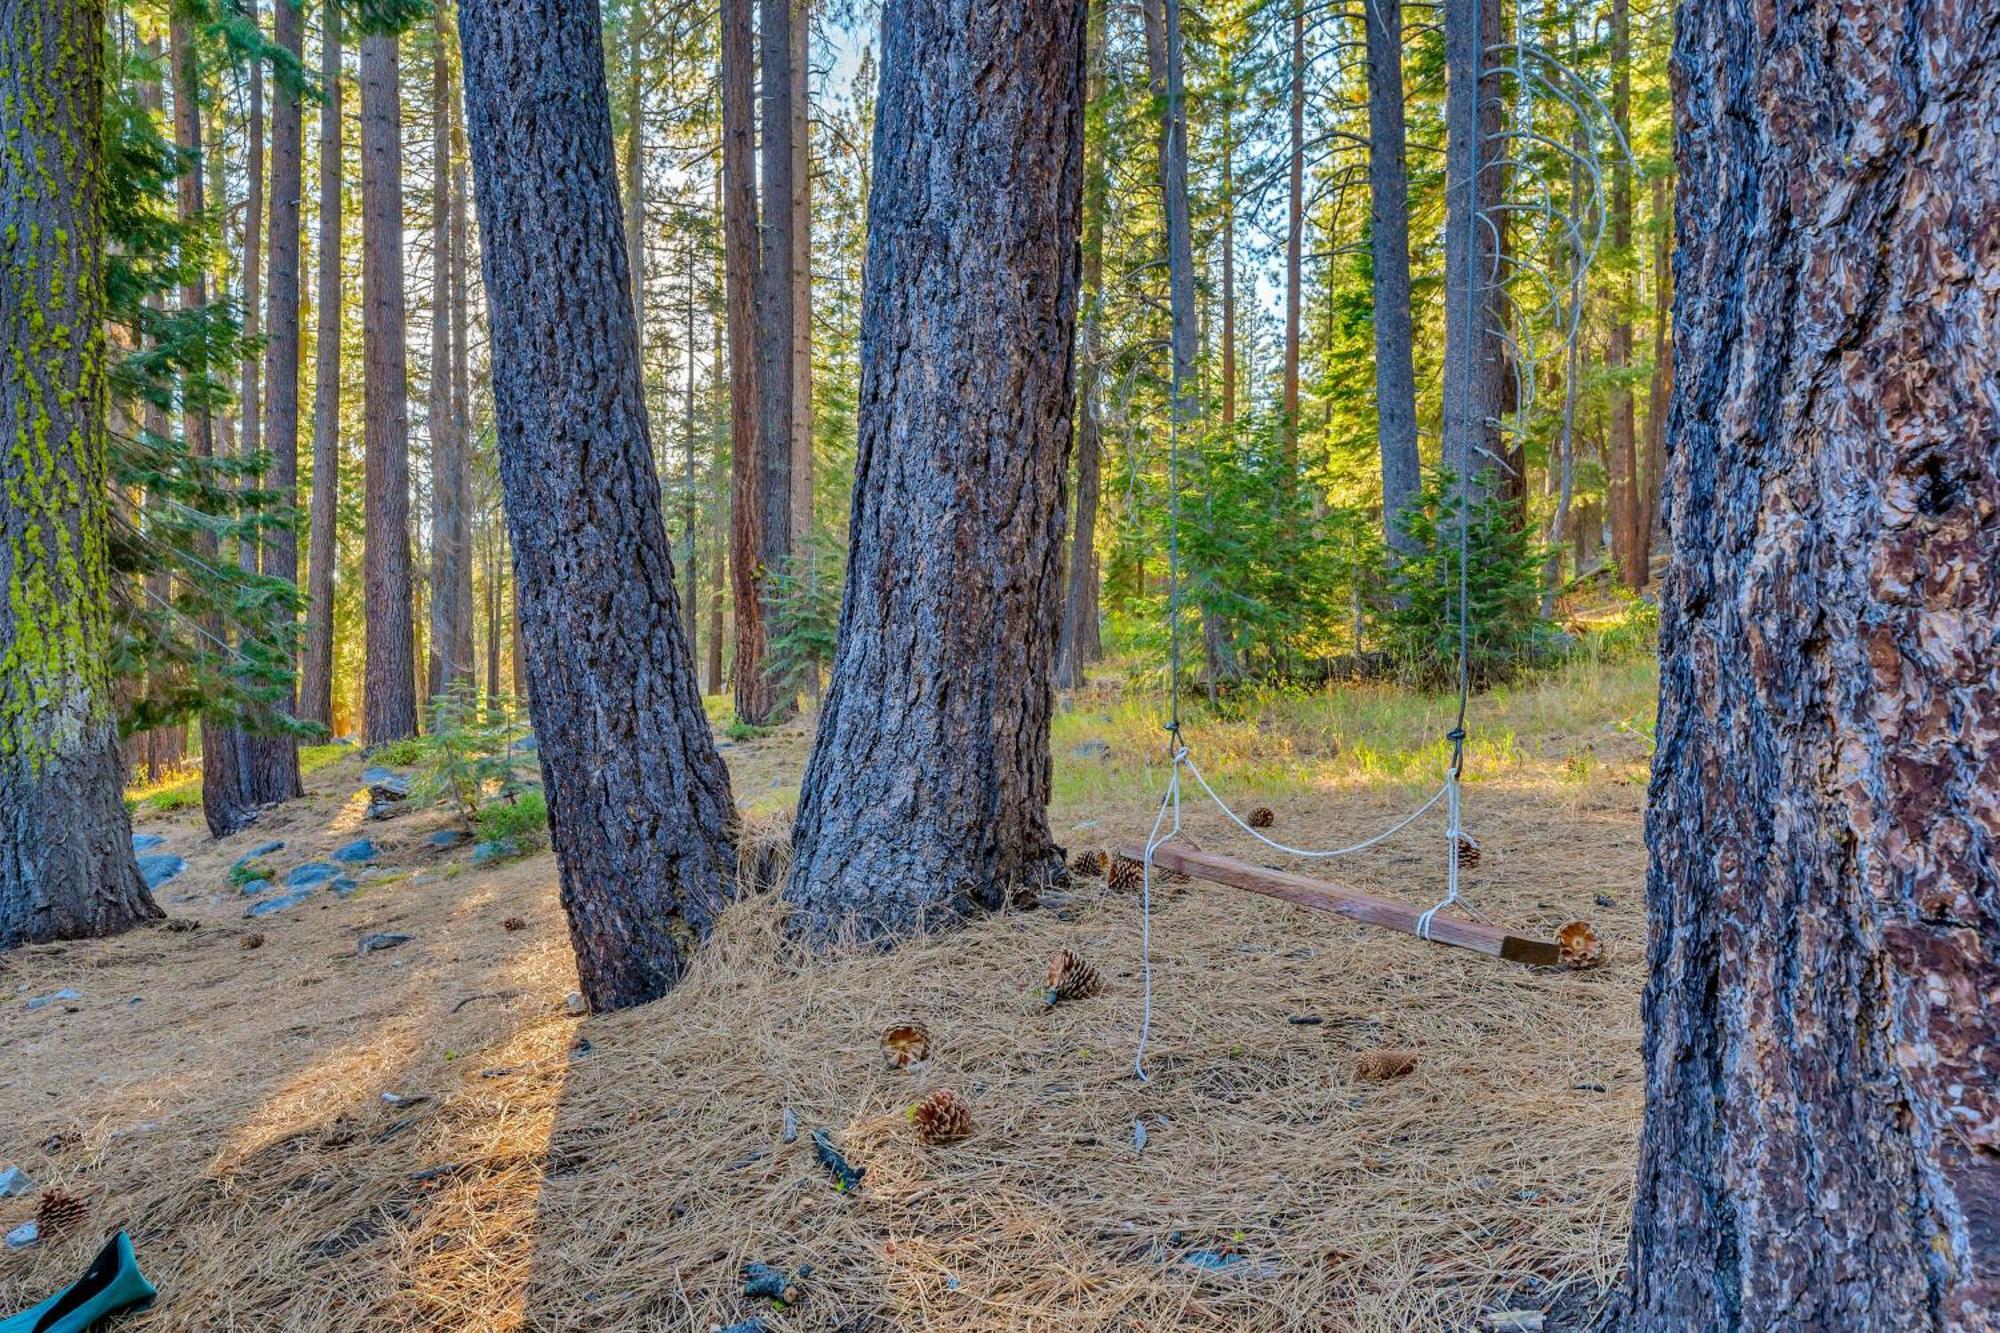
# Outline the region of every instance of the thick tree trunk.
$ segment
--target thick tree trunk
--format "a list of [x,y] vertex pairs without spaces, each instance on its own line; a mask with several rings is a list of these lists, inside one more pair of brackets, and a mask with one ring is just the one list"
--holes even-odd
[[[1087,685],[1087,667],[1102,657],[1099,621],[1100,570],[1094,544],[1101,493],[1102,437],[1098,398],[1103,359],[1101,309],[1105,217],[1109,196],[1109,175],[1101,136],[1091,136],[1086,141],[1082,211],[1081,330],[1076,418],[1076,500],[1067,569],[1063,616],[1056,651],[1056,685],[1073,690]],[[1089,9],[1086,95],[1090,100],[1102,95],[1108,26],[1104,0],[1086,0]]]
[[1000,905],[1010,888],[1063,876],[1062,854],[1047,830],[1052,659],[1061,591],[1064,471],[1071,430],[1084,101],[1084,0],[1001,7],[970,0],[891,0],[884,10],[882,75],[868,216],[860,407],[850,560],[833,675],[801,794],[789,898],[807,932],[821,940],[845,929],[875,939]]
[[635,0],[627,6],[624,18],[626,45],[626,107],[624,231],[635,323],[643,376],[646,315],[645,177],[646,165],[644,132],[643,73],[643,30],[647,19],[642,5]]
[[[756,305],[759,476],[761,518],[759,591],[767,634],[776,627],[775,575],[784,571],[793,553],[793,387],[794,289],[791,35],[793,0],[759,0],[760,91],[761,95],[759,254]],[[785,720],[793,711],[797,682],[771,678],[765,669],[758,714],[745,714],[745,721],[764,726]]]
[[299,716],[325,727],[332,728],[333,620],[339,492],[342,312],[345,304],[342,277],[342,202],[344,174],[342,106],[341,12],[339,0],[322,0],[321,13],[318,216],[317,220],[315,372],[313,464],[308,563],[308,604]]
[[[300,279],[303,99],[299,87],[276,82],[270,127],[271,133],[267,306],[265,323],[263,443],[271,455],[271,468],[263,484],[278,493],[287,508],[295,507],[297,495],[300,344]],[[267,719],[267,728],[245,736],[248,784],[253,802],[264,805],[303,796],[296,740],[275,730],[275,719]],[[297,586],[296,536],[288,524],[272,528],[261,544],[262,574]],[[275,0],[273,34],[275,45],[297,58],[303,52],[303,16],[295,0]],[[283,700],[282,711],[289,715],[296,707],[295,698]]]
[[[1613,151],[1609,242],[1617,264],[1614,276],[1605,364],[1610,377],[1609,406],[1610,459],[1609,500],[1614,555],[1622,582],[1635,589],[1645,584],[1640,527],[1641,482],[1638,471],[1634,401],[1628,377],[1633,345],[1632,310],[1634,298],[1631,263],[1632,223],[1632,176],[1629,158],[1623,151]],[[1630,140],[1629,0],[1611,0],[1612,116],[1621,135]]]
[[791,181],[790,201],[792,254],[791,433],[791,539],[794,552],[808,554],[814,523],[813,421],[811,224],[810,0],[793,0],[789,34]]
[[653,1000],[684,976],[692,952],[730,900],[735,880],[734,811],[728,777],[709,733],[679,613],[645,411],[623,237],[597,6],[557,0],[463,0],[462,29],[468,112],[492,336],[495,405],[534,720],[565,907],[584,993],[597,1011]]
[[753,722],[771,715],[775,706],[763,666],[767,653],[766,628],[762,605],[764,574],[764,486],[760,443],[757,334],[758,232],[754,120],[752,0],[721,0],[721,75],[725,274],[730,380],[730,568],[736,636],[734,702],[738,718]]
[[110,614],[108,382],[105,369],[104,164],[105,13],[101,3],[13,0],[0,11],[0,104],[9,108],[8,152],[0,153],[0,231],[10,238],[0,270],[0,344],[9,349],[6,373],[0,375],[0,415],[9,439],[0,457],[0,641],[0,950],[31,942],[113,934],[160,915],[135,866],[123,796],[123,765],[110,671]]
[[364,602],[366,628],[363,713],[364,741],[371,746],[416,734],[417,724],[409,505],[408,432],[400,92],[398,80],[398,40],[394,35],[368,34],[360,44],[360,133],[363,186],[363,282],[365,427]]
[[1392,550],[1407,553],[1413,545],[1401,527],[1401,519],[1421,489],[1421,468],[1417,439],[1408,227],[1409,217],[1402,52],[1403,30],[1401,0],[1371,0],[1365,15],[1370,150],[1371,242],[1378,445],[1382,480],[1384,537]]
[[1496,280],[1499,215],[1490,213],[1502,183],[1498,79],[1488,53],[1499,37],[1494,0],[1444,0],[1444,26],[1447,79],[1446,128],[1445,350],[1443,372],[1443,458],[1472,497],[1501,486],[1499,427],[1507,372],[1499,325],[1501,290]]
[[1993,369],[2000,361],[2000,136],[2000,27],[1982,7],[1845,8],[1825,0],[1776,11],[1689,0],[1677,36],[1679,210],[1669,497],[1673,550],[1663,598],[1663,688],[1649,817],[1650,978],[1644,996],[1648,1104],[1641,1143],[1627,1326],[1639,1330],[1988,1330],[2000,1325],[2000,816],[2000,451]]
[[[241,458],[247,465],[262,448],[262,409],[257,341],[264,335],[262,269],[265,192],[265,125],[263,61],[254,59],[247,61],[247,108],[244,161],[246,188],[242,226],[242,322],[247,346],[239,365],[238,407],[242,415]],[[259,537],[247,535],[238,543],[238,566],[248,574],[259,570]],[[261,0],[238,0],[241,17],[262,36]],[[246,475],[243,484],[247,489],[257,484]],[[247,736],[238,743],[247,745]]]
[[468,460],[455,400],[454,374],[461,355],[454,338],[455,323],[462,322],[453,302],[453,276],[460,261],[454,249],[463,239],[454,223],[452,155],[453,92],[449,53],[453,41],[449,10],[440,4],[435,17],[437,45],[433,63],[432,96],[434,177],[433,186],[433,277],[431,358],[427,408],[432,451],[430,652],[427,693],[433,697],[474,681],[475,669],[471,648],[471,562]]

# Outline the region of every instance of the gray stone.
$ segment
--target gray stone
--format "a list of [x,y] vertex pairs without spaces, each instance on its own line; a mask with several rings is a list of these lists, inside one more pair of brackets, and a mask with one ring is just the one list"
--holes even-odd
[[28,1221],[8,1232],[5,1238],[5,1244],[10,1249],[24,1249],[33,1245],[40,1239],[39,1225],[34,1221]]
[[273,840],[265,843],[244,854],[233,863],[233,868],[240,868],[257,859],[284,849],[286,845],[283,840]]
[[474,847],[472,859],[475,865],[484,864],[518,855],[520,850],[514,840],[509,837],[479,843]]
[[47,995],[31,998],[26,1002],[28,1011],[36,1011],[60,1003],[65,1003],[79,1000],[83,997],[78,991],[65,987]]
[[351,842],[332,853],[333,860],[351,864],[360,864],[374,861],[378,855],[378,850],[372,840],[364,837]]
[[366,809],[365,818],[372,821],[378,821],[390,819],[404,812],[408,808],[404,803],[372,801]]
[[428,839],[429,846],[443,848],[455,847],[468,840],[470,835],[461,830],[453,829],[443,829],[433,832]]
[[17,1197],[30,1192],[34,1187],[33,1183],[18,1166],[9,1166],[0,1170],[0,1198]]
[[362,936],[357,943],[356,952],[358,956],[364,956],[373,952],[389,950],[408,942],[412,937],[408,934],[389,932],[374,932]]
[[247,881],[240,886],[240,890],[243,895],[249,897],[256,897],[272,889],[274,885],[269,879],[261,877]]
[[397,776],[391,769],[378,765],[371,765],[363,770],[362,778],[364,782],[372,784],[397,780]]
[[295,868],[286,876],[285,883],[287,887],[295,889],[312,887],[329,881],[342,873],[338,867],[326,862],[314,862],[304,864]]
[[274,898],[265,899],[250,906],[243,915],[247,918],[257,918],[273,914],[296,906],[310,898],[314,892],[309,888],[293,891]]
[[164,835],[154,834],[133,834],[132,839],[132,850],[136,853],[146,851],[164,844],[167,840]]
[[340,875],[330,882],[328,886],[335,895],[344,898],[350,895],[360,887],[357,881],[347,875]]
[[168,853],[157,853],[137,857],[137,864],[148,889],[155,889],[185,871],[186,863],[182,857]]
[[565,1010],[570,1014],[580,1016],[588,1013],[589,1007],[583,996],[578,992],[570,992],[564,999]]

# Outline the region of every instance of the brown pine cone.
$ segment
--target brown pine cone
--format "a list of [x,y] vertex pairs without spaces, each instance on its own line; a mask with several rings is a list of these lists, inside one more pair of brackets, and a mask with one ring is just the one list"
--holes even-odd
[[1245,821],[1252,829],[1269,829],[1275,825],[1275,813],[1268,807],[1261,806],[1252,810]]
[[950,1088],[938,1088],[913,1108],[910,1115],[918,1136],[924,1143],[936,1145],[962,1139],[972,1131],[972,1108],[960,1095]]
[[880,1042],[885,1061],[890,1068],[905,1069],[917,1064],[928,1058],[931,1052],[931,1037],[923,1024],[912,1021],[891,1026],[882,1033]]
[[1462,831],[1458,834],[1457,855],[1459,866],[1463,869],[1475,868],[1481,861],[1481,848],[1479,842],[1469,834]]
[[1356,1076],[1364,1080],[1383,1081],[1399,1078],[1411,1073],[1417,1067],[1418,1057],[1416,1051],[1390,1048],[1365,1052],[1356,1059]]
[[265,937],[262,933],[253,931],[242,936],[239,942],[239,949],[247,951],[262,947],[266,941]]
[[84,1200],[56,1187],[51,1187],[42,1194],[37,1202],[36,1221],[42,1234],[51,1237],[60,1235],[83,1223],[89,1216],[89,1206]]
[[1109,861],[1107,853],[1100,849],[1085,849],[1075,854],[1070,861],[1069,867],[1072,874],[1084,878],[1101,878],[1106,875]]
[[1562,965],[1575,970],[1584,970],[1601,965],[1605,960],[1605,949],[1602,942],[1588,922],[1577,920],[1565,924],[1556,932]]
[[1107,877],[1108,886],[1114,891],[1125,892],[1135,892],[1141,887],[1145,870],[1141,862],[1122,856],[1117,856],[1111,860]]
[[1053,1006],[1060,1000],[1075,1000],[1091,997],[1102,989],[1101,979],[1096,969],[1069,948],[1061,948],[1050,959],[1047,968],[1046,1004]]
[[523,918],[516,916],[510,916],[503,921],[503,929],[509,933],[525,930],[527,924]]

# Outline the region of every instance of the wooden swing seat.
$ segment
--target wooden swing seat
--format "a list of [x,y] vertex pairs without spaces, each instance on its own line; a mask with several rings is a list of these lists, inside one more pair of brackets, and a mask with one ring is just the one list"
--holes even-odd
[[[1422,910],[1393,899],[1368,894],[1288,872],[1261,867],[1228,857],[1169,842],[1154,849],[1153,864],[1166,870],[1264,895],[1309,908],[1334,913],[1366,925],[1417,935]],[[1431,920],[1430,941],[1532,966],[1558,966],[1563,961],[1557,942],[1513,935],[1495,926],[1438,915]],[[1120,853],[1131,860],[1144,861],[1145,843],[1127,844]]]

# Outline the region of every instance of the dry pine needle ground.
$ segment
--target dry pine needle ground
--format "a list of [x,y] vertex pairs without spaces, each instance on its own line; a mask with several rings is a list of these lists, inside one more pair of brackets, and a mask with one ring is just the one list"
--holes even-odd
[[[1651,682],[1636,674],[1577,703],[1526,691],[1501,706],[1508,739],[1467,797],[1484,856],[1467,893],[1488,918],[1547,934],[1572,917],[1592,918],[1611,958],[1589,974],[1535,973],[1199,883],[1158,895],[1150,1083],[1131,1077],[1140,994],[1137,901],[1098,882],[895,952],[801,967],[782,946],[769,901],[739,905],[687,986],[659,1004],[597,1019],[564,1013],[574,977],[547,854],[488,870],[424,846],[434,815],[361,826],[357,759],[313,775],[311,796],[235,839],[207,844],[194,813],[139,819],[191,863],[161,894],[170,912],[203,928],[17,951],[0,964],[0,1161],[89,1202],[91,1222],[73,1235],[0,1256],[0,1314],[24,1306],[76,1276],[105,1227],[128,1227],[163,1300],[131,1330],[703,1330],[762,1313],[770,1330],[1393,1330],[1473,1327],[1499,1307],[1550,1309],[1550,1328],[1575,1327],[1617,1271],[1641,1096],[1636,1008],[1642,935],[1642,745],[1611,721],[1642,702]],[[1270,804],[1288,837],[1325,842],[1379,826],[1422,792],[1333,744],[1339,725],[1279,711],[1211,736],[1250,804]],[[1143,706],[1086,695],[1058,723],[1056,834],[1072,851],[1144,832],[1160,777]],[[346,901],[327,896],[255,925],[266,944],[249,952],[228,862],[267,838],[286,838],[285,864],[314,858],[364,831],[382,843],[384,867]],[[1436,890],[1442,830],[1320,872],[1415,901]],[[799,728],[726,751],[753,818],[789,800],[807,738]],[[928,1091],[949,1086],[973,1107],[968,1139],[926,1147],[906,1114]],[[743,1264],[815,1265],[797,1309],[762,1310],[740,1294]],[[1101,995],[1046,1008],[1046,960],[1073,945],[1103,971]],[[886,1067],[880,1033],[910,1019],[930,1029],[932,1057],[908,1072]],[[809,1143],[820,1127],[867,1173],[858,1192],[837,1193]],[[1356,1077],[1359,1057],[1384,1048],[1418,1053],[1414,1069],[1388,1082]],[[1250,840],[1200,811],[1190,825],[1209,849],[1251,856]],[[370,930],[411,934],[402,948],[357,958],[355,940]],[[22,1000],[68,985],[85,998],[29,1014]],[[34,1194],[0,1202],[0,1230],[34,1215]],[[1077,739],[1102,736],[1112,753],[1072,754]]]

